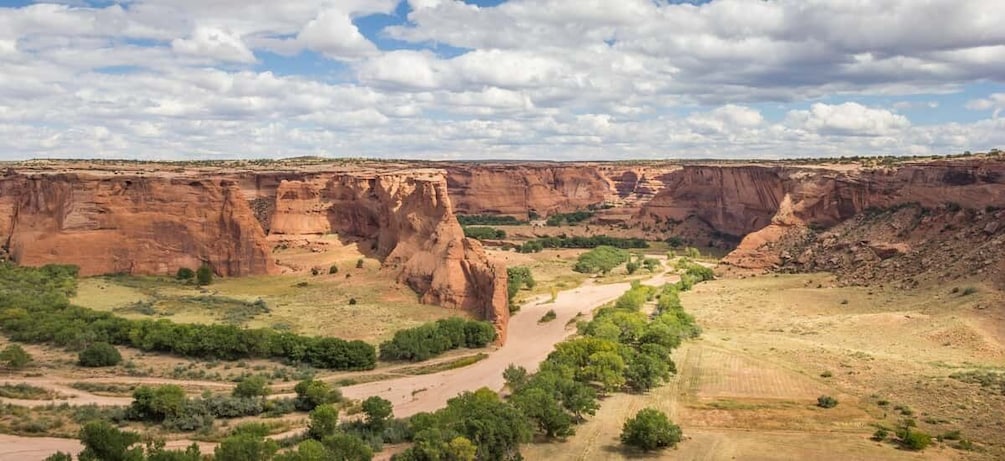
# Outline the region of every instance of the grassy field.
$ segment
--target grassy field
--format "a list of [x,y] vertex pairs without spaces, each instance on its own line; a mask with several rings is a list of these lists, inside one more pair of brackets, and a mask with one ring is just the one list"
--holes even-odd
[[[640,409],[651,406],[663,410],[683,428],[686,439],[678,448],[644,458],[665,459],[845,460],[852,459],[1001,459],[1005,445],[1000,415],[1005,411],[1005,398],[999,389],[948,377],[963,370],[1004,371],[1000,313],[979,307],[1001,303],[999,295],[983,287],[967,297],[941,286],[911,292],[881,287],[840,287],[829,275],[815,274],[710,281],[681,296],[684,306],[706,330],[702,338],[675,351],[678,373],[670,383],[643,395],[616,394],[603,402],[601,410],[565,442],[532,444],[524,452],[526,459],[634,459],[639,455],[623,452],[617,439],[624,421]],[[900,450],[892,443],[871,441],[870,436],[880,426],[891,428],[908,416],[916,420],[919,429],[935,436],[956,430],[978,447],[974,452],[955,449],[956,442],[938,443],[921,453]],[[827,394],[840,401],[834,409],[816,407],[816,397]]]
[[201,288],[169,278],[116,276],[81,279],[74,302],[85,307],[108,311],[130,318],[165,318],[184,323],[228,323],[253,327],[268,327],[291,330],[299,333],[332,336],[376,342],[389,338],[396,331],[429,321],[465,313],[419,303],[414,292],[394,281],[392,275],[379,270],[377,261],[369,260],[361,270],[348,263],[335,275],[286,274],[282,275],[215,279],[213,284]]

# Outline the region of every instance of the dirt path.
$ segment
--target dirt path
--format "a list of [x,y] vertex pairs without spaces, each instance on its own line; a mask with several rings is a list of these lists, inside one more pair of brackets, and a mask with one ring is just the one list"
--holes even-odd
[[[470,366],[426,375],[410,376],[343,387],[342,392],[347,398],[362,399],[376,394],[392,402],[396,417],[405,417],[421,412],[433,411],[446,405],[447,400],[463,392],[486,387],[496,391],[504,386],[502,372],[510,364],[522,366],[532,373],[560,341],[575,333],[575,327],[566,325],[579,313],[587,320],[594,309],[617,298],[630,287],[630,283],[599,284],[588,281],[577,288],[560,292],[552,303],[546,295],[529,300],[510,321],[507,343],[484,359]],[[99,396],[69,387],[69,382],[124,382],[148,384],[173,384],[228,388],[233,384],[216,382],[149,378],[114,377],[89,379],[30,378],[9,380],[13,383],[23,382],[55,391],[72,398],[61,400],[49,400],[39,401],[0,399],[4,403],[27,406],[42,406],[54,403],[113,405],[128,405],[132,398]],[[27,437],[0,435],[0,461],[39,461],[57,451],[76,453],[82,448],[77,440],[46,437]],[[661,274],[644,283],[657,286],[672,280]],[[557,316],[554,320],[539,325],[538,320],[549,310],[554,310]],[[168,442],[168,447],[179,448],[189,445],[192,441],[176,440]],[[213,444],[202,446],[204,452],[212,452]]]
[[[421,412],[429,412],[445,406],[447,400],[463,392],[486,387],[493,390],[500,390],[505,383],[501,373],[510,364],[522,366],[531,372],[536,371],[539,364],[553,350],[554,345],[575,332],[575,328],[566,324],[579,313],[588,318],[596,307],[615,299],[629,288],[629,283],[603,285],[588,283],[574,289],[561,292],[553,303],[546,303],[548,297],[535,298],[522,307],[520,313],[512,318],[509,325],[509,336],[506,344],[484,360],[464,368],[426,375],[414,376],[357,385],[342,388],[343,394],[349,398],[360,399],[376,395],[393,402],[396,417],[405,417]],[[539,325],[538,320],[549,310],[554,310],[557,315],[555,320]],[[662,276],[657,276],[646,283],[659,286],[667,280]]]

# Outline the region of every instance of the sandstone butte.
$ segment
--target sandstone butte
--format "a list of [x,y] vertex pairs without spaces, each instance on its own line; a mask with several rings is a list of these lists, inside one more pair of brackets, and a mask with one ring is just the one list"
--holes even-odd
[[[10,164],[0,182],[0,241],[11,258],[28,266],[56,262],[79,264],[84,274],[127,273],[166,274],[180,267],[209,263],[219,275],[267,274],[276,271],[267,235],[336,234],[375,241],[374,255],[428,303],[471,310],[494,321],[504,336],[507,321],[505,268],[489,259],[478,242],[465,238],[453,213],[527,216],[597,209],[595,224],[655,240],[678,234],[693,242],[722,243],[732,251],[723,260],[724,267],[761,270],[791,263],[826,270],[840,267],[841,251],[875,261],[876,268],[934,242],[946,246],[945,225],[964,228],[955,238],[977,253],[969,269],[1004,274],[1005,225],[994,225],[1005,217],[1005,161],[999,155],[947,160],[911,161],[872,167],[850,164],[771,162],[657,162],[503,163],[481,162],[342,162],[313,159],[266,164],[239,162],[189,165],[124,162],[71,162],[35,161]],[[918,232],[892,231],[888,228],[909,225],[896,222],[869,222],[867,227],[848,227],[872,210],[911,206],[948,210],[941,216],[914,218]],[[810,250],[795,244],[809,239],[819,244]]]

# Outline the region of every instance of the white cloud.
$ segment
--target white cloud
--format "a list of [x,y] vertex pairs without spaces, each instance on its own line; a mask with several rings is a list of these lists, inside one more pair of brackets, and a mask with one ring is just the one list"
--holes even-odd
[[[314,154],[430,157],[563,158],[780,156],[952,152],[1004,146],[1005,134],[997,112],[1005,108],[1005,27],[1005,2],[986,0],[847,2],[835,0],[714,0],[701,6],[648,0],[512,0],[495,7],[481,7],[454,0],[410,0],[409,23],[377,31],[378,35],[408,42],[396,50],[380,50],[357,25],[363,16],[374,13],[394,14],[398,0],[297,0],[251,3],[239,0],[134,0],[106,6],[35,5],[0,9],[0,148],[6,157],[119,155],[150,157],[212,155],[239,157]],[[268,68],[267,52],[283,54],[302,66],[304,49],[324,55],[306,75],[295,75],[300,68]],[[988,112],[989,118],[970,123],[954,122],[956,99],[943,97],[965,90],[974,94],[966,108]],[[906,115],[925,109],[927,125],[912,124]]]
[[254,54],[245,45],[240,37],[229,31],[207,26],[200,26],[194,30],[188,39],[176,39],[171,42],[171,47],[176,53],[196,57],[203,57],[222,62],[251,63],[255,62]]
[[870,108],[854,102],[849,102],[838,105],[831,105],[820,103],[813,104],[809,110],[795,110],[788,113],[786,120],[788,125],[825,135],[856,136],[879,136],[892,135],[909,127],[910,123],[906,117],[884,109]]
[[316,18],[307,23],[296,39],[301,42],[309,49],[320,52],[329,57],[336,59],[354,59],[377,54],[377,47],[362,35],[346,13],[333,9],[321,11]]

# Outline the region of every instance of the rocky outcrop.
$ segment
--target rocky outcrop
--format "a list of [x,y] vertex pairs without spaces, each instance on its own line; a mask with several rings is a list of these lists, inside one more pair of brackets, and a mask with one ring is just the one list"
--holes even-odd
[[131,175],[110,177],[84,174],[9,174],[0,179],[0,239],[12,259],[26,265],[62,263],[79,265],[82,275],[114,273],[163,274],[172,273],[180,267],[196,267],[207,263],[220,275],[234,276],[275,272],[270,246],[234,182],[226,179],[191,178],[160,178]]
[[504,340],[509,315],[506,300],[506,269],[490,261],[477,241],[465,238],[455,217],[442,170],[409,170],[397,172],[360,172],[313,175],[302,180],[283,180],[276,188],[275,211],[271,220],[271,232],[275,234],[337,234],[341,237],[358,237],[372,242],[369,250],[382,261],[385,268],[398,271],[400,281],[407,284],[420,294],[422,302],[472,311],[495,322],[500,335]]

